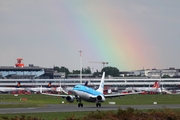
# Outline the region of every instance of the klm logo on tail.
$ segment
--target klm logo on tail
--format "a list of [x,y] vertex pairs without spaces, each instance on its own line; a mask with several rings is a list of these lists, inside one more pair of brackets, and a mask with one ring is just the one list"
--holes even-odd
[[153,88],[159,88],[160,87],[160,83],[157,81],[156,80],[153,86]]
[[16,88],[19,88],[21,85],[20,81],[19,83],[18,81]]
[[51,82],[49,82],[49,85],[48,83],[47,88],[50,88],[51,86]]

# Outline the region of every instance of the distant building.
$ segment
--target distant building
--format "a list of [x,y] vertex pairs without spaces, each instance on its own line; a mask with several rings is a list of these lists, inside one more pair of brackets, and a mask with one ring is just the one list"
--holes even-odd
[[[80,74],[68,74],[67,78],[80,78]],[[93,74],[82,74],[82,78],[92,78],[93,76]]]
[[66,78],[65,77],[65,72],[54,72],[53,74],[53,78],[56,79]]
[[21,64],[22,58],[18,58],[16,63],[15,66],[0,66],[0,79],[52,79],[56,78],[57,79],[61,78],[65,76],[65,73],[56,73],[54,72],[54,68],[48,68],[36,66],[32,65],[34,64],[29,64],[29,66],[24,66],[24,65],[22,62]]
[[167,69],[152,69],[148,74],[149,77],[153,77],[157,76],[160,77],[167,76],[172,77],[179,76],[179,69],[171,68]]
[[120,72],[120,76],[123,77],[127,76],[126,77],[130,76],[133,77],[133,76],[136,77],[134,76],[138,77],[136,76],[141,77],[156,78],[165,77],[163,76],[176,77],[180,77],[180,69],[170,68],[168,69],[150,69],[136,70],[129,72],[128,71],[124,72]]
[[125,71],[121,71],[119,72],[120,76],[120,77],[124,77],[133,76],[135,75],[134,72]]

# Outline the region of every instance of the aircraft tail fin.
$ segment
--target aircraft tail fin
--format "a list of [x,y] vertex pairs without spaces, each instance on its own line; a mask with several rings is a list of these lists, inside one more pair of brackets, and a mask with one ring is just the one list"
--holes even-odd
[[19,88],[21,85],[20,81],[19,83],[18,81],[16,88]]
[[40,88],[40,93],[42,93],[42,84]]
[[103,93],[104,89],[104,84],[105,72],[103,72],[103,73],[99,87],[96,91],[101,92],[99,93]]
[[84,85],[84,86],[88,86],[88,81],[86,81]]
[[47,86],[47,88],[51,88],[51,82],[49,82]]
[[153,88],[160,88],[160,82],[159,81],[155,81],[154,86],[153,84]]

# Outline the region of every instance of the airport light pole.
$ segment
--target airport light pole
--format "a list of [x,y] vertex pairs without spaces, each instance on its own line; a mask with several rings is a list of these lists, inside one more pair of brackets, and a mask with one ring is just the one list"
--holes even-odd
[[82,84],[82,51],[80,49],[79,53],[80,51],[80,84]]

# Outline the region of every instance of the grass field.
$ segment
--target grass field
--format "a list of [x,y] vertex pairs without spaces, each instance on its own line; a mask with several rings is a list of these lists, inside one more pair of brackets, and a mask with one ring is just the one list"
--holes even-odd
[[[64,103],[67,104],[77,104],[77,102],[71,103],[67,103],[64,98],[63,100],[61,97],[56,97],[43,95],[39,94],[21,95],[15,96],[11,94],[0,94],[0,108],[10,108],[19,107],[17,108],[24,107],[36,107],[43,106],[49,104],[62,104],[62,101],[66,102]],[[142,105],[153,104],[153,102],[157,102],[157,104],[180,104],[180,95],[166,95],[162,94],[148,95],[142,95],[136,94],[138,95],[133,95],[125,96],[121,98],[106,99],[106,100],[103,104],[102,102],[102,106],[109,103],[110,102],[114,102],[118,105]],[[29,116],[40,117],[45,119],[46,120],[50,120],[56,118],[60,119],[61,120],[67,117],[67,116],[71,116],[74,115],[80,117],[85,115],[89,113],[90,112],[70,112],[66,113],[30,113],[24,114],[22,115]],[[5,115],[0,115],[0,117],[5,116],[9,116],[11,117],[16,116],[20,116],[23,114],[7,114]],[[95,103],[90,103],[84,102],[83,101],[84,105],[89,104],[91,104],[95,106]]]
[[[35,107],[42,106],[48,104],[62,104],[62,100],[63,102],[64,100],[65,104],[77,104],[77,102],[71,103],[66,102],[65,99],[58,97],[43,95],[39,94],[21,95],[15,96],[11,94],[0,94],[0,106],[1,108],[14,107]],[[113,99],[107,98],[106,101],[101,105],[106,104],[107,104],[110,102],[116,102],[117,105],[140,105],[149,104],[153,104],[153,102],[157,102],[159,104],[180,104],[180,95],[176,94],[177,95],[157,94],[152,95],[146,94],[148,95],[142,95],[138,94],[136,95],[132,95],[124,96],[120,98],[111,98]],[[83,102],[85,104],[93,104],[95,103],[91,103]],[[4,102],[5,102],[9,104],[1,104]]]

